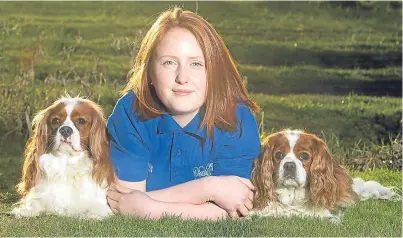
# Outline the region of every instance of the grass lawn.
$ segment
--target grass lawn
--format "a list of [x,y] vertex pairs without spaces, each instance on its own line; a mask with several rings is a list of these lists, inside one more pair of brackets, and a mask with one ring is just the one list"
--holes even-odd
[[[312,218],[295,217],[289,218],[259,218],[255,217],[251,220],[225,220],[216,222],[204,221],[184,221],[174,217],[170,217],[157,221],[142,220],[123,216],[116,216],[100,221],[91,221],[45,215],[36,218],[16,219],[0,214],[0,236],[311,236],[349,236],[381,236],[394,237],[401,236],[402,230],[402,206],[401,201],[366,200],[353,207],[346,208],[343,212],[342,222],[338,225],[334,224],[329,221]],[[4,157],[0,159],[7,162],[0,165],[0,176],[1,180],[0,189],[0,212],[5,212],[10,210],[12,202],[16,201],[15,191],[11,187],[16,182],[19,172],[15,169],[19,160],[17,157]],[[367,180],[372,179],[382,182],[384,185],[401,187],[402,173],[383,169],[376,169],[363,172],[352,171],[353,177],[360,177]]]
[[[141,220],[128,217],[117,216],[101,221],[84,221],[75,219],[50,216],[44,216],[36,218],[18,220],[2,217],[0,219],[1,225],[0,236],[7,236],[226,236],[296,236],[335,236],[339,237],[364,236],[377,236],[396,237],[401,236],[402,231],[401,222],[401,202],[366,201],[355,207],[346,210],[341,225],[335,225],[328,221],[324,221],[311,218],[257,218],[250,220],[229,220],[216,222],[196,221],[185,221],[175,218],[168,218],[158,221]],[[382,212],[382,216],[377,215]]]

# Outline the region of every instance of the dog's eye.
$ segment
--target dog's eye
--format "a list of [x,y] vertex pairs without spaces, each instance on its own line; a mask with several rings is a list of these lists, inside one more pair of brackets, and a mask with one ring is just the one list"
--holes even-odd
[[300,160],[305,161],[303,160],[308,160],[309,158],[309,154],[305,152],[302,152],[299,158]]
[[82,125],[86,123],[86,122],[83,118],[79,118],[76,122],[77,124]]
[[281,151],[277,151],[279,152],[276,152],[275,157],[277,160],[282,160],[284,157],[283,153]]
[[60,122],[58,118],[53,118],[51,122],[51,123],[55,125],[59,125],[60,123]]

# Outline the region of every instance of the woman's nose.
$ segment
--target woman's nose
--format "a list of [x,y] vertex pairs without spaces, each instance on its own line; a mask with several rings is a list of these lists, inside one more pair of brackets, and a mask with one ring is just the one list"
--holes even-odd
[[189,80],[189,75],[187,71],[188,69],[184,66],[180,65],[178,68],[178,73],[175,81],[177,82],[175,83],[182,84],[186,84]]

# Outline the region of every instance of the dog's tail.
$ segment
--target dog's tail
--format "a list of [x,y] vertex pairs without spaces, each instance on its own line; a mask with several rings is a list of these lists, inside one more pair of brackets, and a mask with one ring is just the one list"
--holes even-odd
[[353,189],[359,196],[361,201],[362,200],[366,200],[371,198],[374,199],[380,199],[392,201],[396,201],[401,200],[402,196],[402,191],[396,187],[386,187],[377,182],[372,180],[370,181],[364,181],[363,179],[359,178],[354,178],[353,181]]

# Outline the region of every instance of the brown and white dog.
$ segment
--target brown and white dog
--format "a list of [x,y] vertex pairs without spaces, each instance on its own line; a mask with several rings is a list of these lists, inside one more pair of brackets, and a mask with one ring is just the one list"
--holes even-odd
[[18,217],[36,216],[42,213],[76,217],[101,219],[112,214],[106,200],[106,187],[114,181],[115,177],[112,166],[109,160],[109,144],[106,132],[106,125],[102,110],[98,105],[88,99],[63,97],[44,110],[40,111],[33,120],[34,131],[32,136],[27,142],[24,154],[24,162],[21,181],[18,185],[18,190],[22,198],[11,213]]
[[285,130],[270,135],[262,144],[261,156],[254,161],[254,168],[252,174],[252,182],[257,188],[254,200],[254,208],[251,213],[260,216],[279,216],[302,215],[314,216],[339,220],[337,215],[332,214],[333,211],[342,206],[358,203],[359,198],[352,188],[353,182],[346,169],[343,168],[330,154],[326,143],[315,135],[296,130]]

